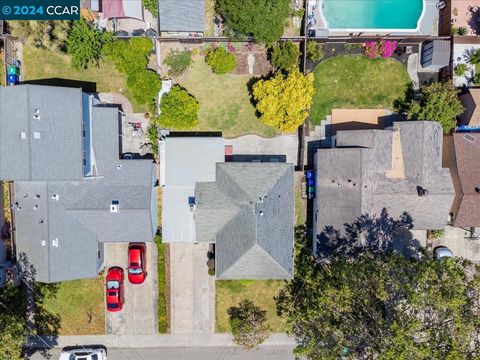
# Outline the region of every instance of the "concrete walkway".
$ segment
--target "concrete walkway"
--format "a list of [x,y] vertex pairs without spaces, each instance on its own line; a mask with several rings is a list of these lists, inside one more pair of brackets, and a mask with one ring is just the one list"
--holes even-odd
[[214,277],[208,275],[207,259],[207,253],[209,249],[209,244],[172,244],[170,246],[170,283],[171,295],[170,318],[170,328],[172,334],[206,334],[214,332],[215,309],[215,282]]
[[263,138],[257,135],[247,135],[232,139],[225,139],[226,145],[232,145],[234,155],[277,155],[286,156],[286,162],[290,163],[297,164],[298,140],[297,134],[293,134],[289,135],[282,135],[271,138]]
[[129,100],[124,95],[117,93],[98,93],[98,97],[103,103],[108,104],[113,104],[120,105],[122,111],[127,114],[132,113],[133,113],[133,108]]
[[[171,334],[157,335],[125,335],[121,336],[109,335],[101,335],[69,336],[50,337],[46,336],[38,337],[31,337],[26,347],[32,348],[59,347],[94,344],[104,345],[108,348],[154,348],[177,347],[238,347],[233,343],[231,334],[219,333],[213,334],[195,334],[175,335]],[[296,342],[293,338],[284,333],[273,333],[261,346],[295,346]]]
[[415,54],[411,54],[408,58],[407,63],[407,71],[412,82],[413,89],[415,90],[419,90],[419,83],[420,85],[418,74],[419,60],[419,56],[416,52]]

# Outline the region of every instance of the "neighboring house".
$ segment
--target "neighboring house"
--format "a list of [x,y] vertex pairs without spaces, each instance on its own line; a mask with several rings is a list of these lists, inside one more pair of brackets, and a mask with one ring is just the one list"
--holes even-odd
[[453,208],[453,225],[457,227],[462,227],[466,228],[475,227],[480,227],[480,133],[455,133],[453,136],[455,151],[456,175],[454,171],[455,180],[458,184],[456,197]]
[[13,228],[13,236],[18,260],[24,254],[35,269],[37,281],[49,283],[84,278],[95,277],[103,266],[103,242],[151,241],[157,227],[155,183],[156,179],[155,164],[150,160],[120,160],[119,131],[120,114],[117,108],[103,106],[92,96],[84,93],[79,89],[29,85],[0,88],[0,179],[13,181],[11,204]]
[[202,36],[205,31],[205,5],[204,0],[158,0],[159,14],[158,21],[160,34],[163,36],[173,35],[192,36]]
[[459,120],[459,125],[480,126],[480,88],[470,88],[468,93],[461,95],[461,101],[464,108],[464,112],[460,115]]
[[391,217],[397,217],[406,211],[413,219],[413,229],[427,230],[443,228],[446,224],[454,197],[454,189],[449,170],[442,168],[442,127],[435,122],[408,121],[410,122],[394,122],[393,127],[383,130],[364,130],[338,131],[336,141],[336,148],[318,150],[315,157],[316,183],[317,191],[314,206],[314,233],[318,239],[312,243],[316,252],[317,241],[321,241],[322,233],[326,227],[332,227],[343,232],[345,224],[354,222],[360,215],[379,215],[384,207]]
[[162,202],[162,230],[164,242],[215,243],[215,255],[216,275],[217,279],[287,279],[293,277],[294,211],[294,165],[278,162],[225,162],[224,139],[216,137],[168,137],[160,142],[161,169],[164,173],[161,182],[164,186]]

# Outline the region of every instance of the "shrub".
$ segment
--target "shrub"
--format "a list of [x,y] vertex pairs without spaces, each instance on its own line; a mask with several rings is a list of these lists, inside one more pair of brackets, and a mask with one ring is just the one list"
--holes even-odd
[[158,0],[142,0],[143,4],[143,5],[154,17],[158,17]]
[[106,44],[113,42],[113,34],[109,32],[102,32],[90,26],[84,18],[80,18],[80,20],[72,22],[74,23],[68,35],[66,45],[67,53],[71,55],[71,66],[77,69],[82,69],[86,68],[90,65],[98,65],[103,53],[103,49]]
[[306,47],[307,55],[308,59],[314,62],[321,60],[325,55],[324,50],[324,45],[320,43],[318,43],[312,40],[311,40],[307,42],[307,49]]
[[431,240],[440,238],[444,236],[445,232],[444,230],[428,230],[427,233],[427,238]]
[[153,153],[156,154],[158,153],[158,141],[159,137],[158,128],[156,124],[151,124],[151,125],[147,130],[146,137],[148,140],[151,147]]
[[271,50],[271,61],[274,68],[278,70],[288,70],[298,67],[298,61],[300,53],[297,45],[291,41],[287,41],[285,42],[276,43]]
[[467,65],[464,63],[460,63],[456,65],[454,69],[454,74],[459,77],[460,77],[464,76],[468,69]]
[[117,40],[105,46],[104,51],[105,55],[115,64],[117,70],[127,75],[127,83],[135,99],[142,104],[150,104],[153,108],[155,100],[161,87],[161,83],[157,74],[147,68],[148,62],[148,55],[152,48],[152,43],[150,39],[143,37],[141,38],[133,38],[127,41],[121,40]]
[[32,20],[30,21],[7,21],[7,25],[12,35],[18,38],[25,39],[27,43],[37,48],[42,48],[54,51],[64,51],[68,32],[71,26],[71,21],[44,21]]
[[164,64],[170,67],[169,73],[173,76],[178,76],[182,74],[191,66],[192,60],[192,55],[190,51],[186,50],[183,51],[171,50],[165,59]]
[[397,43],[394,41],[390,41],[386,40],[388,41],[368,42],[364,44],[364,54],[369,58],[375,58],[379,56],[386,58],[391,57],[397,48]]
[[161,97],[160,114],[156,119],[156,123],[163,128],[186,129],[190,129],[195,128],[198,124],[198,115],[199,105],[196,99],[184,89],[177,85],[176,85],[167,93]]
[[304,121],[307,116],[312,103],[312,98],[314,93],[313,80],[313,74],[303,75],[297,69],[293,69],[287,76],[279,72],[272,79],[266,80],[261,80],[255,83],[253,87],[253,97],[256,102],[256,110],[261,114],[260,119],[263,123],[274,127],[284,132],[290,132],[296,130]]
[[468,33],[468,28],[466,27],[459,27],[458,30],[458,35],[463,36],[467,35]]
[[266,324],[266,311],[255,305],[252,301],[246,299],[241,301],[238,306],[234,306],[228,309],[229,321],[235,343],[248,349],[252,349],[264,342],[269,335],[269,328]]
[[452,25],[450,32],[451,35],[453,36],[458,35],[458,28],[457,28],[453,26]]
[[473,65],[477,65],[480,64],[480,49],[477,49],[475,50],[469,54],[468,62]]
[[205,59],[207,63],[211,68],[214,73],[219,74],[225,74],[235,69],[236,65],[236,58],[235,54],[231,53],[221,46],[213,50],[209,48]]

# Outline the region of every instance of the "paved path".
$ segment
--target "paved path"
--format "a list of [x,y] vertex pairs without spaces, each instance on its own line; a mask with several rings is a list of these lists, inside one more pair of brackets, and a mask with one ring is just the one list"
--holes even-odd
[[[155,245],[151,242],[147,244],[147,277],[143,284],[132,285],[128,280],[126,271],[124,284],[125,290],[125,299],[124,308],[118,312],[106,312],[106,334],[123,335],[152,335],[157,333],[157,327],[158,323],[157,314],[158,289],[157,284],[157,250]],[[126,270],[127,262],[128,243],[105,243],[105,263],[107,269],[112,266],[119,266]]]
[[[200,348],[178,348],[174,349],[170,348],[140,349],[108,349],[108,358],[115,360],[187,360],[193,359],[198,360],[291,360],[295,359],[292,346],[281,347],[263,347],[249,351],[234,347]],[[52,359],[58,359],[61,349],[51,350]],[[36,360],[47,359],[37,353],[30,357],[30,359]]]
[[101,101],[107,104],[115,104],[120,105],[123,112],[127,114],[132,113],[133,113],[133,108],[130,101],[124,95],[117,93],[98,93],[98,96]]
[[271,138],[265,138],[255,135],[247,135],[232,139],[225,139],[226,145],[233,145],[233,151],[235,156],[240,155],[281,155],[286,156],[286,162],[290,163],[297,164],[298,140],[297,134],[290,135],[282,135]]
[[415,90],[419,90],[419,80],[418,73],[419,61],[419,57],[417,53],[413,54],[412,54],[408,57],[407,64],[407,71],[412,82],[413,89]]
[[172,334],[207,334],[214,331],[215,309],[215,283],[214,278],[208,275],[207,259],[207,253],[209,248],[209,244],[176,244],[172,243],[170,246],[170,280],[171,292],[170,327]]

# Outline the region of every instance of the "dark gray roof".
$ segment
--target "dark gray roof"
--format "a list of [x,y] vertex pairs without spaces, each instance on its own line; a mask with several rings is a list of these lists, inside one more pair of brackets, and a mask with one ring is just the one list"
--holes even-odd
[[[15,182],[15,198],[20,208],[15,210],[15,218],[17,253],[24,252],[37,271],[37,280],[43,282],[55,282],[96,276],[103,261],[103,242],[128,241],[151,241],[156,230],[156,193],[153,187],[156,178],[154,162],[147,160],[119,160],[119,130],[118,126],[119,114],[117,108],[95,107],[92,110],[92,142],[96,168],[94,177],[82,179],[78,181]],[[119,213],[110,212],[110,206],[113,200],[119,201]]]
[[196,237],[198,242],[216,242],[216,276],[220,279],[280,279],[291,278],[293,273],[294,211],[294,165],[285,163],[218,163],[216,170],[216,182],[196,183],[195,192],[196,211],[195,215]]
[[432,41],[427,41],[422,44],[422,48],[421,61],[422,67],[428,67],[432,66],[438,68],[444,67],[449,65],[450,60],[450,56],[451,42],[448,40],[434,40]]
[[[407,211],[412,217],[414,229],[439,229],[445,226],[454,196],[454,189],[449,170],[442,168],[442,128],[437,122],[395,122],[393,128],[385,130],[341,131],[337,133],[337,145],[342,147],[318,150],[315,160],[317,183],[316,206],[316,233],[320,234],[327,225],[342,231],[345,224],[352,222],[362,214],[379,215],[382,209],[386,208],[391,216],[396,217]],[[403,163],[404,177],[386,177],[386,172],[392,169],[393,145],[394,131],[399,131]],[[418,197],[417,185],[429,191],[426,196]]]
[[204,0],[158,0],[159,8],[159,27],[160,31],[171,32],[204,32],[205,12],[205,7]]
[[10,87],[0,87],[0,154],[0,179],[31,181],[68,180],[81,180],[83,176],[82,163],[83,159],[82,144],[82,93],[80,89],[54,87],[31,85],[19,85]]

